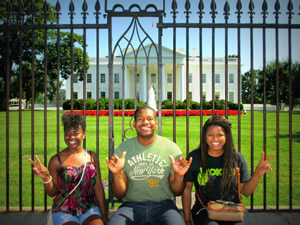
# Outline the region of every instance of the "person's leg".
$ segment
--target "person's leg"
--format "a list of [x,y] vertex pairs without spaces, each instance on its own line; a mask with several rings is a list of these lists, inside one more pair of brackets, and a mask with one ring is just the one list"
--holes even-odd
[[60,212],[56,213],[53,213],[52,217],[53,219],[53,224],[56,225],[76,225],[80,224],[79,220],[76,216],[72,216],[72,215]]
[[178,209],[172,200],[164,200],[166,201],[157,202],[153,202],[151,207],[150,208],[150,215],[149,220],[153,223],[151,224],[160,225],[175,225],[173,224],[180,225],[185,225],[185,223],[183,219],[183,217]]
[[207,211],[205,209],[201,209],[193,207],[192,210],[192,218],[194,225],[219,225],[223,224],[217,221],[210,220],[207,216]]
[[108,224],[109,225],[133,225],[138,224],[142,222],[146,219],[146,216],[145,203],[141,202],[137,203],[128,202],[124,202],[114,214],[111,218]]
[[250,225],[249,214],[247,210],[244,214],[244,216],[243,221],[239,222],[229,222],[226,224],[231,225]]
[[94,207],[90,209],[85,213],[79,217],[80,223],[80,224],[85,225],[103,225],[103,222],[101,218],[101,214],[99,209],[98,207]]

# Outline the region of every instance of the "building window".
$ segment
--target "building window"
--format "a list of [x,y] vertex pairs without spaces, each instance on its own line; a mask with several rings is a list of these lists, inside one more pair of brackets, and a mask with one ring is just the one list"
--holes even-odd
[[215,100],[220,100],[220,92],[215,92]]
[[101,98],[105,98],[106,97],[105,92],[102,91],[100,94],[101,96]]
[[206,74],[202,74],[202,83],[206,83]]
[[229,83],[234,83],[234,74],[229,74]]
[[215,83],[220,83],[220,74],[215,74]]
[[192,83],[192,74],[189,74],[189,83]]
[[151,83],[156,83],[156,74],[151,74]]
[[189,92],[189,99],[192,99],[192,92]]
[[119,83],[119,73],[115,73],[114,76],[114,83]]
[[136,82],[139,83],[140,81],[140,76],[141,75],[137,74]]
[[139,102],[140,98],[140,93],[141,92],[137,91],[137,99]]
[[92,92],[87,92],[87,98],[92,98]]
[[92,83],[92,74],[87,74],[87,83]]
[[75,74],[73,76],[73,83],[78,83],[78,76],[79,75]]
[[73,92],[73,99],[78,99],[78,92]]
[[172,83],[172,74],[167,74],[167,83]]
[[229,100],[230,102],[234,102],[234,92],[229,92]]
[[203,95],[202,101],[206,101],[206,92],[203,92],[203,94],[202,97]]
[[172,100],[172,92],[167,92],[167,100]]
[[104,83],[105,83],[105,74],[103,73],[101,73],[101,81],[99,82]]
[[115,92],[114,93],[114,97],[115,99],[119,99],[119,92],[117,91]]

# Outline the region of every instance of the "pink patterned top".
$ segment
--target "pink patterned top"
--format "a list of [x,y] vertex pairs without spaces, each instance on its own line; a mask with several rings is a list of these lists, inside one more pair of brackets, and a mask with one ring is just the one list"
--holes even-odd
[[[74,216],[79,216],[83,214],[91,208],[98,206],[95,193],[94,186],[96,182],[97,175],[95,165],[93,162],[87,162],[86,171],[80,185],[77,188],[69,197],[65,199],[63,203],[57,208],[55,212],[61,212],[73,215]],[[53,200],[54,208],[63,200],[68,193],[72,191],[80,179],[85,165],[79,167],[71,166],[63,166],[60,159],[58,155],[57,156],[59,161],[61,165],[59,172],[59,176],[58,193]],[[90,151],[87,152],[91,155]]]

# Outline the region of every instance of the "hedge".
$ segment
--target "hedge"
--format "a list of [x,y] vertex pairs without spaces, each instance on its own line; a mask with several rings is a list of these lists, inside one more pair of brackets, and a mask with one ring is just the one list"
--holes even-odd
[[[109,102],[109,98],[99,98],[99,110],[108,110]],[[96,99],[92,99],[88,98],[90,99],[86,99],[86,110],[96,110]],[[130,109],[134,109],[135,99],[124,99],[124,107],[126,110]],[[225,100],[215,100],[215,110],[225,110]],[[83,99],[74,99],[74,110],[83,110]],[[162,109],[173,109],[173,101],[169,100],[164,100],[162,103]],[[200,110],[200,103],[190,99],[189,104],[191,110]],[[176,109],[186,109],[187,100],[182,101],[177,99],[176,104]],[[114,110],[118,110],[122,109],[122,99],[114,99]],[[207,110],[212,109],[212,101],[203,101],[203,110]],[[238,110],[238,104],[228,101],[227,105],[229,110]],[[63,110],[71,110],[71,100],[69,99],[63,103]],[[137,107],[146,105],[145,101],[137,100]],[[244,108],[242,103],[239,109],[243,110]]]

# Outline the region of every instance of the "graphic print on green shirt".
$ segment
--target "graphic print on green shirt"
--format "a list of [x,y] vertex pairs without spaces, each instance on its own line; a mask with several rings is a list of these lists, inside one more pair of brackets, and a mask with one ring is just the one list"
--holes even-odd
[[156,140],[152,145],[146,146],[139,144],[136,137],[130,139],[122,143],[117,149],[115,153],[120,157],[122,152],[126,151],[125,166],[123,170],[127,175],[128,179],[128,190],[123,200],[124,201],[161,201],[166,199],[170,199],[174,196],[169,187],[169,174],[174,173],[172,169],[171,162],[168,155],[172,155],[175,160],[182,154],[178,146],[174,143],[166,138],[160,136],[156,136]]

